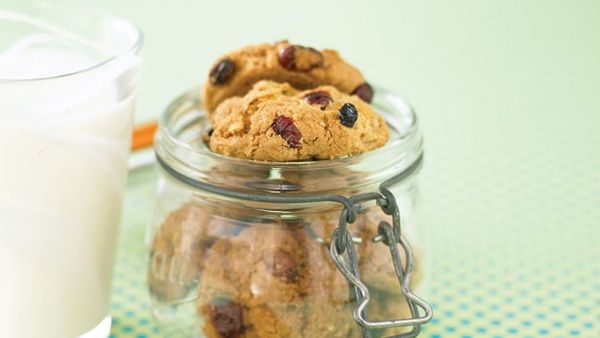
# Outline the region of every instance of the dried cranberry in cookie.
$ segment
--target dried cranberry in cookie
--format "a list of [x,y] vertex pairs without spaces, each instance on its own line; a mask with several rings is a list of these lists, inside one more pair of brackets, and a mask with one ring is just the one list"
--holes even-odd
[[295,70],[295,54],[294,56],[295,47],[292,45],[279,49],[278,56],[279,64],[284,68],[288,70]]
[[262,260],[265,262],[270,273],[274,276],[278,278],[282,278],[288,282],[292,282],[298,280],[298,272],[296,267],[296,263],[294,259],[290,253],[282,249],[276,249],[275,251],[266,253]]
[[215,65],[211,71],[209,76],[210,82],[214,85],[220,85],[228,81],[233,75],[235,71],[235,63],[231,59],[225,58]]
[[295,148],[299,148],[302,135],[298,129],[294,124],[294,122],[291,118],[283,116],[278,116],[273,123],[273,128],[274,132],[284,138],[290,147]]
[[366,102],[371,103],[373,95],[374,94],[373,89],[369,83],[365,82],[357,87],[352,93],[352,94],[356,95]]
[[284,68],[291,71],[307,71],[316,67],[323,66],[324,62],[323,55],[315,49],[298,45],[289,45],[289,46],[281,48],[278,53],[279,63]]
[[213,301],[213,304],[208,305],[208,313],[210,324],[221,337],[232,338],[241,337],[244,331],[243,318],[243,310],[242,306],[233,302],[228,299],[218,298]]
[[315,91],[309,93],[304,96],[304,100],[308,102],[310,104],[316,104],[320,105],[323,110],[332,100],[331,96],[325,91]]

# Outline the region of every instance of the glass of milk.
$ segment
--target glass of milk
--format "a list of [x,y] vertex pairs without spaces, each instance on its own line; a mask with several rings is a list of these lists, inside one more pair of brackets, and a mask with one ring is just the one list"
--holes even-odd
[[141,32],[132,24],[105,14],[57,3],[14,1],[10,4],[0,4],[0,337],[15,338],[32,338],[107,337],[110,330],[109,303],[116,236],[125,181],[140,58]]

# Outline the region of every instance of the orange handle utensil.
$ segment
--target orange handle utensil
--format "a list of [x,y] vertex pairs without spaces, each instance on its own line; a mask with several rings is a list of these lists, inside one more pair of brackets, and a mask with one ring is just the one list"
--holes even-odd
[[158,127],[158,121],[153,121],[148,123],[147,123],[134,127],[131,149],[133,150],[137,150],[148,147],[152,146],[154,141],[154,136],[156,131]]

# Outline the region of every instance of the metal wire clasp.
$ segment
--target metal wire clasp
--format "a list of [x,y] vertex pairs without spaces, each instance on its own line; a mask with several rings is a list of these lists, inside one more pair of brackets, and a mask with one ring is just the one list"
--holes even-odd
[[[420,333],[422,325],[430,321],[433,315],[431,306],[412,292],[410,288],[410,280],[414,262],[414,257],[409,244],[401,234],[401,223],[399,210],[394,196],[384,183],[380,188],[380,193],[368,193],[353,196],[349,198],[355,208],[357,203],[371,200],[375,200],[385,214],[392,216],[392,225],[385,221],[380,222],[378,229],[378,234],[373,240],[389,247],[397,277],[411,313],[411,318],[376,321],[368,321],[366,307],[370,299],[370,293],[368,288],[360,278],[358,263],[351,236],[347,229],[349,219],[348,215],[356,215],[356,210],[349,211],[345,206],[341,213],[338,226],[333,233],[330,248],[330,254],[338,269],[353,286],[356,294],[357,304],[353,313],[354,320],[361,326],[364,337],[371,338],[370,330],[398,327],[413,327],[411,331],[393,336],[398,338],[415,337]],[[406,268],[402,266],[401,260],[402,256],[398,248],[398,242],[406,258]],[[420,313],[419,308],[423,310],[424,314]],[[343,259],[346,252],[347,260]]]

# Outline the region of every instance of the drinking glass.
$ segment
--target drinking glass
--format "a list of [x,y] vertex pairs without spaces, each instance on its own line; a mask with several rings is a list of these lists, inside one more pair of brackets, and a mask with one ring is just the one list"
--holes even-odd
[[0,337],[28,338],[107,337],[110,330],[110,293],[117,228],[126,176],[139,65],[142,35],[139,29],[130,23],[100,12],[77,7],[65,3],[19,2],[0,5]]

